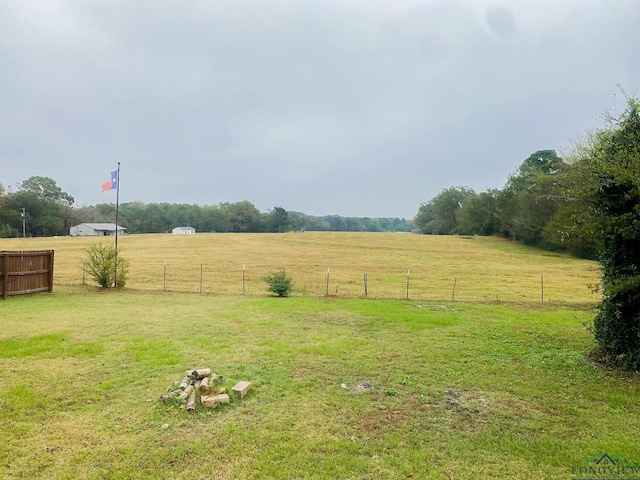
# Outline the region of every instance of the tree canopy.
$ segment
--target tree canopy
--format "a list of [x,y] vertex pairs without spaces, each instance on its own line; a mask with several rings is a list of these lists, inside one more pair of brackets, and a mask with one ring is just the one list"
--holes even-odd
[[602,289],[603,297],[594,320],[594,333],[605,359],[610,362],[634,370],[640,369],[640,104],[637,99],[630,99],[624,112],[618,116],[608,116],[608,128],[595,133],[587,144],[580,149],[575,160],[575,172],[582,182],[570,191],[572,196],[581,199],[591,214],[586,222],[595,236],[599,238],[598,257],[602,267]]
[[[119,204],[119,224],[127,228],[127,233],[165,233],[177,226],[192,226],[199,232],[248,232],[281,233],[291,230],[327,231],[331,230],[354,231],[395,231],[410,232],[413,227],[412,221],[402,218],[361,218],[332,215],[318,217],[298,212],[287,211],[279,205],[266,212],[261,212],[250,202],[245,200],[240,202],[201,206],[192,204],[152,203],[148,204],[138,201]],[[46,177],[32,177],[18,185],[8,193],[0,182],[0,237],[22,236],[22,209],[25,208],[25,235],[33,236],[68,235],[70,227],[81,223],[104,222],[114,222],[116,206],[113,202],[75,208],[72,205],[74,198],[62,190],[53,179]]]

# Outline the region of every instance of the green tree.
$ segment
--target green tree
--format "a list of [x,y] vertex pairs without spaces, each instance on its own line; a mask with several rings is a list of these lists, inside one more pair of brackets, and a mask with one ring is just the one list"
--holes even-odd
[[579,192],[585,201],[585,207],[591,208],[594,214],[592,230],[600,239],[599,261],[602,267],[602,289],[603,297],[594,320],[593,330],[605,359],[620,366],[635,370],[640,369],[640,102],[636,99],[630,99],[624,112],[618,117],[609,116],[608,128],[594,134],[579,154],[576,165],[576,173],[583,181]]
[[70,205],[74,204],[74,197],[63,191],[54,180],[48,177],[37,176],[33,176],[22,182],[20,189],[24,192],[30,193],[34,195],[39,199],[43,201],[48,201]]
[[376,218],[369,220],[366,225],[366,230],[369,232],[382,232],[383,230],[379,220]]
[[203,207],[200,229],[201,231],[212,232],[225,232],[228,230],[226,214],[220,207],[214,205]]
[[261,212],[249,201],[242,201],[231,204],[226,208],[226,212],[228,224],[228,231],[233,232],[258,232],[262,230],[263,224]]
[[466,235],[491,235],[496,231],[499,220],[497,208],[497,198],[500,191],[493,189],[468,198],[462,203],[457,215],[459,227],[459,233]]
[[497,196],[497,202],[500,221],[500,230],[505,236],[534,245],[542,245],[544,240],[543,232],[546,226],[559,208],[561,201],[560,182],[561,175],[567,168],[567,163],[552,150],[542,150],[535,152],[525,159],[514,174],[510,176],[504,188]]
[[417,232],[425,234],[429,234],[433,233],[432,229],[433,211],[433,205],[431,201],[429,202],[421,204],[417,213],[414,219],[414,227]]
[[355,232],[364,231],[366,230],[366,228],[362,221],[358,218],[354,217],[347,217],[345,221],[345,227],[347,231]]
[[418,229],[424,233],[441,234],[448,235],[458,233],[459,228],[457,217],[457,213],[465,200],[476,195],[473,189],[463,186],[457,186],[448,188],[443,190],[426,204],[421,205],[419,211],[414,220],[414,223]]
[[284,208],[276,206],[268,215],[267,222],[269,231],[281,233],[288,231],[289,227],[289,214]]

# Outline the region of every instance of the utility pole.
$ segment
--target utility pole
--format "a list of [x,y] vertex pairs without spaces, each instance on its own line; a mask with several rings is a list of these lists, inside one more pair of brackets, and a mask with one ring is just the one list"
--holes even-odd
[[23,238],[27,237],[26,236],[25,234],[26,228],[25,229],[26,223],[25,212],[25,208],[22,208],[21,216],[22,218],[23,234]]

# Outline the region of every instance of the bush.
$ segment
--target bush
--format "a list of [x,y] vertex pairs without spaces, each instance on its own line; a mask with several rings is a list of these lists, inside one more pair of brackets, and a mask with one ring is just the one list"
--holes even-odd
[[267,290],[280,297],[288,297],[293,289],[294,283],[291,277],[287,275],[284,269],[276,272],[271,272],[265,275],[263,279],[267,284]]
[[126,284],[129,265],[128,261],[120,256],[117,257],[117,278],[116,275],[116,251],[114,247],[104,246],[101,244],[94,245],[87,249],[86,267],[88,268],[89,273],[96,283],[104,288],[117,287],[124,287]]

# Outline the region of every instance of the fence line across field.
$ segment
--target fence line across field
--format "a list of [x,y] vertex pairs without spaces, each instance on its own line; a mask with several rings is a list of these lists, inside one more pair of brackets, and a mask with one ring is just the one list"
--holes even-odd
[[525,275],[502,275],[484,272],[480,275],[459,273],[452,276],[433,274],[414,269],[399,270],[355,271],[346,266],[338,267],[316,265],[293,268],[281,266],[239,264],[235,267],[229,264],[201,263],[187,266],[165,260],[160,266],[148,265],[143,269],[130,272],[127,285],[133,288],[148,289],[176,292],[264,295],[268,294],[263,276],[271,271],[284,270],[295,281],[294,296],[382,299],[400,299],[430,301],[473,301],[574,302],[573,298],[566,298],[564,285],[554,285],[553,277],[548,276],[545,283],[545,274]]

